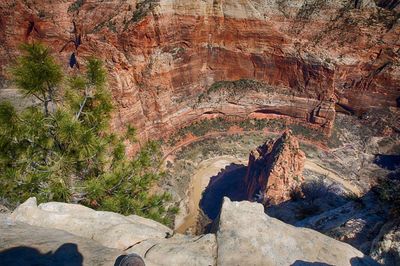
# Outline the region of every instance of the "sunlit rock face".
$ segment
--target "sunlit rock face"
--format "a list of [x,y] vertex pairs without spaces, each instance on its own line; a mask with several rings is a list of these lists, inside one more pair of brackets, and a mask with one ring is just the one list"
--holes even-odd
[[[17,48],[19,43],[38,39],[50,46],[66,70],[74,72],[82,69],[85,56],[103,57],[109,72],[109,78],[117,108],[113,126],[122,130],[125,124],[130,123],[138,127],[141,139],[156,138],[182,125],[203,117],[209,113],[216,112],[220,115],[233,115],[245,118],[260,110],[300,120],[319,128],[328,135],[332,127],[337,104],[351,111],[359,111],[377,106],[396,106],[396,101],[400,96],[399,26],[397,12],[399,8],[398,1],[346,0],[285,1],[281,0],[247,1],[237,0],[217,1],[205,0],[183,1],[179,0],[109,1],[68,0],[58,1],[45,0],[41,1],[3,0],[0,4],[0,83],[5,87],[6,66],[19,52]],[[268,85],[273,92],[272,100],[260,102],[253,92],[249,91],[245,102],[222,100],[212,105],[199,102],[199,96],[217,81],[231,81],[241,79],[253,80]]]
[[298,142],[290,131],[286,131],[278,140],[267,140],[263,145],[252,151],[249,157],[248,169],[244,181],[246,188],[248,199],[253,201],[257,200],[265,206],[269,206],[275,204],[279,204],[290,199],[290,193],[296,189],[300,190],[300,186],[304,179],[302,172],[304,168],[306,158],[304,152],[300,150]]

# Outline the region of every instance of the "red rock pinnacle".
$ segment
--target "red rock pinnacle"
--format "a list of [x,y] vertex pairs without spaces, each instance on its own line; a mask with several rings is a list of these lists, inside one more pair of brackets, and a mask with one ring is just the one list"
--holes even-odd
[[261,146],[252,151],[249,157],[248,169],[245,177],[246,191],[249,200],[255,200],[261,202],[266,206],[282,203],[290,199],[290,192],[300,186],[304,179],[302,173],[306,158],[304,152],[299,149],[299,145],[297,140],[292,134],[291,130],[286,130],[278,140],[268,140]]

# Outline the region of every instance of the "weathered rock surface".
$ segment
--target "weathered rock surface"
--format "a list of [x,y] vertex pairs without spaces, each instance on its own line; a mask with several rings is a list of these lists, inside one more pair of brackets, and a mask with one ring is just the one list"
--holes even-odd
[[[225,197],[219,220],[217,233],[198,236],[187,236],[178,234],[165,236],[163,226],[144,218],[140,223],[133,218],[130,227],[121,227],[110,235],[104,226],[115,227],[120,215],[93,211],[90,215],[86,207],[78,205],[53,202],[37,206],[35,201],[32,197],[7,218],[0,218],[0,261],[12,265],[24,265],[37,262],[46,265],[62,265],[70,263],[74,265],[111,265],[124,253],[138,253],[148,265],[301,265],[306,262],[314,262],[338,265],[376,265],[370,257],[363,257],[362,253],[348,245],[309,229],[293,227],[266,215],[262,204],[246,202],[232,202]],[[121,245],[119,238],[127,235],[134,239],[134,233],[141,229],[147,235],[145,239],[134,242],[128,247]],[[125,251],[104,247],[99,242],[112,247],[112,242],[118,243],[119,247]],[[97,235],[101,232],[109,237],[108,241],[99,241]],[[148,224],[158,235],[143,228],[143,224]],[[26,224],[17,220],[23,220],[40,226]],[[75,231],[78,224],[82,227],[80,231]],[[56,225],[64,230],[55,229]],[[62,217],[67,222],[61,223]],[[248,226],[248,220],[253,224]],[[82,235],[77,237],[76,232]],[[70,228],[65,224],[71,224]]]
[[381,202],[380,202],[378,197],[371,191],[356,201],[351,201],[339,207],[332,210],[326,211],[318,215],[305,219],[294,224],[296,227],[306,227],[315,230],[339,240],[347,243],[360,250],[365,254],[369,254],[371,247],[386,219],[388,211],[386,206]]
[[[115,117],[115,128],[121,128],[128,122],[138,127],[141,138],[158,137],[182,125],[203,117],[210,112],[241,117],[270,114],[290,116],[330,131],[336,103],[355,112],[375,106],[397,106],[396,100],[400,95],[398,88],[400,83],[398,1],[371,0],[355,1],[339,0],[331,1],[309,0],[289,1],[276,0],[260,1],[227,0],[218,2],[198,0],[190,1],[174,0],[84,1],[66,0],[60,1],[2,0],[0,4],[0,83],[5,86],[6,65],[19,53],[17,46],[21,42],[39,39],[51,47],[67,70],[73,72],[81,65],[85,57],[91,55],[103,57],[109,70],[114,99],[118,104],[118,113]],[[224,99],[195,107],[199,96],[216,81],[240,79],[256,80],[273,88],[268,97],[259,97],[262,93],[249,90],[249,85],[241,89],[249,96],[231,101]]]
[[215,259],[217,255],[217,249],[216,238],[214,234],[205,234],[207,235],[195,236],[175,235],[171,238],[165,239],[149,239],[138,243],[126,251],[128,253],[135,253],[140,255],[145,261],[147,266],[156,265],[215,265]]
[[125,249],[136,243],[149,238],[164,238],[167,233],[172,233],[171,229],[156,222],[136,215],[125,216],[110,212],[96,211],[81,205],[53,202],[41,204],[37,206],[35,198],[31,198],[19,206],[11,215],[12,219],[32,225],[63,230],[78,236],[94,240],[106,247],[112,248]]
[[306,158],[304,152],[300,150],[298,142],[289,129],[277,140],[268,140],[263,145],[252,151],[249,157],[248,169],[244,181],[247,188],[247,195],[249,200],[257,200],[267,206],[284,202],[290,199],[290,192],[295,189],[299,189],[300,184],[305,180],[302,174]]
[[400,220],[397,218],[385,224],[382,228],[379,234],[374,241],[370,253],[371,257],[380,263],[387,265],[400,265]]
[[[77,260],[85,258],[85,265],[112,265],[116,259],[115,252],[120,255],[124,249],[124,254],[131,253],[137,253],[143,258],[147,265],[215,265],[215,260],[217,249],[215,235],[211,234],[199,236],[186,236],[174,233],[168,228],[151,220],[133,215],[125,217],[116,213],[95,211],[81,205],[52,202],[36,206],[36,198],[30,198],[25,203],[20,205],[9,217],[5,225],[0,221],[0,231],[5,230],[10,234],[8,242],[0,242],[1,250],[22,245],[27,247],[21,251],[17,250],[11,252],[31,252],[39,262],[57,259],[59,264],[60,260],[69,261],[64,257],[57,257],[59,253],[42,255],[31,250],[36,248],[40,251],[54,250],[64,244],[63,248],[59,252],[64,251],[65,245],[70,248],[80,249],[81,244],[77,247],[70,244],[83,240],[90,245],[99,247],[95,255],[89,250],[84,254],[80,254],[76,251]],[[36,239],[40,236],[33,235],[32,242],[29,237],[25,242],[22,231],[34,230],[40,228],[37,232],[44,240],[41,242]],[[92,257],[96,255],[100,257],[102,252],[114,256],[112,263],[107,263],[108,255],[104,257],[104,264],[102,258],[98,259]],[[18,264],[19,260],[13,260],[12,254],[7,251],[6,255],[14,265]],[[62,244],[58,245],[53,238],[52,231],[56,232],[53,237]],[[49,231],[49,239],[41,233]],[[34,245],[35,241],[44,244]],[[7,226],[6,230],[1,226]],[[117,249],[111,249],[106,247],[112,247]]]
[[0,264],[9,266],[32,265],[91,265],[95,266],[100,265],[113,265],[122,252],[121,250],[107,248],[92,240],[76,236],[65,231],[46,227],[40,227],[14,221],[10,219],[0,219]]
[[[379,265],[370,258],[364,256],[361,252],[347,244],[335,240],[313,230],[291,226],[264,214],[264,209],[262,205],[257,203],[244,202],[231,202],[228,198],[224,198],[224,201],[220,216],[219,227],[217,234],[218,252],[217,265],[307,265],[301,263],[325,263],[331,265]],[[248,226],[250,220],[252,226]]]

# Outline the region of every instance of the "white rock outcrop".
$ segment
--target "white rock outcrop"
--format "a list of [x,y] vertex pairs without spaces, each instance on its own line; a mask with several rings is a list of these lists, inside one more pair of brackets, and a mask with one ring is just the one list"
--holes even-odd
[[172,230],[165,226],[157,222],[134,215],[129,216],[125,216],[111,212],[97,211],[78,204],[71,204],[55,202],[44,203],[37,206],[36,198],[31,198],[19,206],[11,215],[12,219],[32,225],[63,230],[78,236],[92,239],[109,248],[125,249],[138,242],[151,238],[164,238],[168,232],[172,235]]
[[214,234],[208,234],[194,237],[178,234],[171,238],[167,239],[151,239],[145,240],[125,251],[128,253],[134,253],[138,254],[145,259],[146,266],[159,265],[167,266],[174,265],[215,265],[215,260],[217,253],[216,239]]
[[[63,253],[65,248],[74,251],[78,259],[83,261],[83,265],[111,265],[119,254],[137,253],[143,258],[147,266],[160,265],[268,265],[309,265],[313,263],[317,265],[378,265],[370,258],[365,256],[355,248],[310,229],[291,226],[265,214],[263,205],[245,201],[232,203],[228,198],[224,198],[216,233],[197,236],[188,236],[174,233],[168,228],[156,222],[137,216],[124,216],[109,212],[96,211],[80,205],[52,202],[37,206],[35,198],[30,198],[5,219],[0,219],[0,233],[3,239],[0,243],[0,256],[5,253],[7,259],[12,258],[12,252],[21,252],[20,246],[45,252],[51,251],[49,255],[32,257],[40,262],[47,259],[56,260],[61,259],[59,247]],[[35,230],[36,238],[23,238],[31,230]],[[102,252],[106,253],[102,259]]]
[[377,265],[374,261],[353,247],[345,243],[340,242],[311,229],[295,227],[282,222],[265,214],[263,205],[246,201],[238,202],[231,202],[228,198],[224,198],[223,204],[220,215],[219,228],[217,232],[218,255],[217,260],[217,265],[221,266],[226,265],[310,265],[306,263],[325,263],[329,265],[339,265],[343,266],[348,265]]
[[92,240],[74,235],[62,230],[29,225],[24,223],[13,221],[9,219],[0,218],[0,265],[9,266],[36,265],[84,265],[91,266],[108,265],[112,266],[123,253],[122,250],[107,248]]

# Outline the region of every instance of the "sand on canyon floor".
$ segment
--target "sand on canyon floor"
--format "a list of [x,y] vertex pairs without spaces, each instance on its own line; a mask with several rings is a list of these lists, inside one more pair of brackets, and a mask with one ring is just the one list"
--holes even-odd
[[247,161],[244,161],[232,156],[218,156],[201,162],[199,166],[196,170],[191,177],[190,184],[187,191],[187,198],[184,200],[186,208],[181,208],[181,213],[176,216],[175,223],[175,228],[178,233],[184,233],[190,228],[196,225],[198,215],[199,211],[199,203],[202,197],[202,193],[208,185],[210,178],[216,175],[223,169],[227,166],[233,163],[247,165]]
[[[199,212],[199,205],[202,195],[210,180],[210,178],[216,175],[227,166],[233,163],[238,164],[247,165],[247,161],[242,160],[232,156],[218,156],[201,162],[199,166],[195,171],[191,177],[190,184],[186,192],[187,197],[181,204],[181,213],[176,216],[175,221],[175,228],[178,233],[183,233],[193,230],[196,225]],[[307,158],[305,166],[305,169],[311,170],[320,174],[325,175],[329,178],[343,185],[348,190],[359,196],[362,195],[362,191],[357,187],[335,173],[322,167],[315,162]]]

